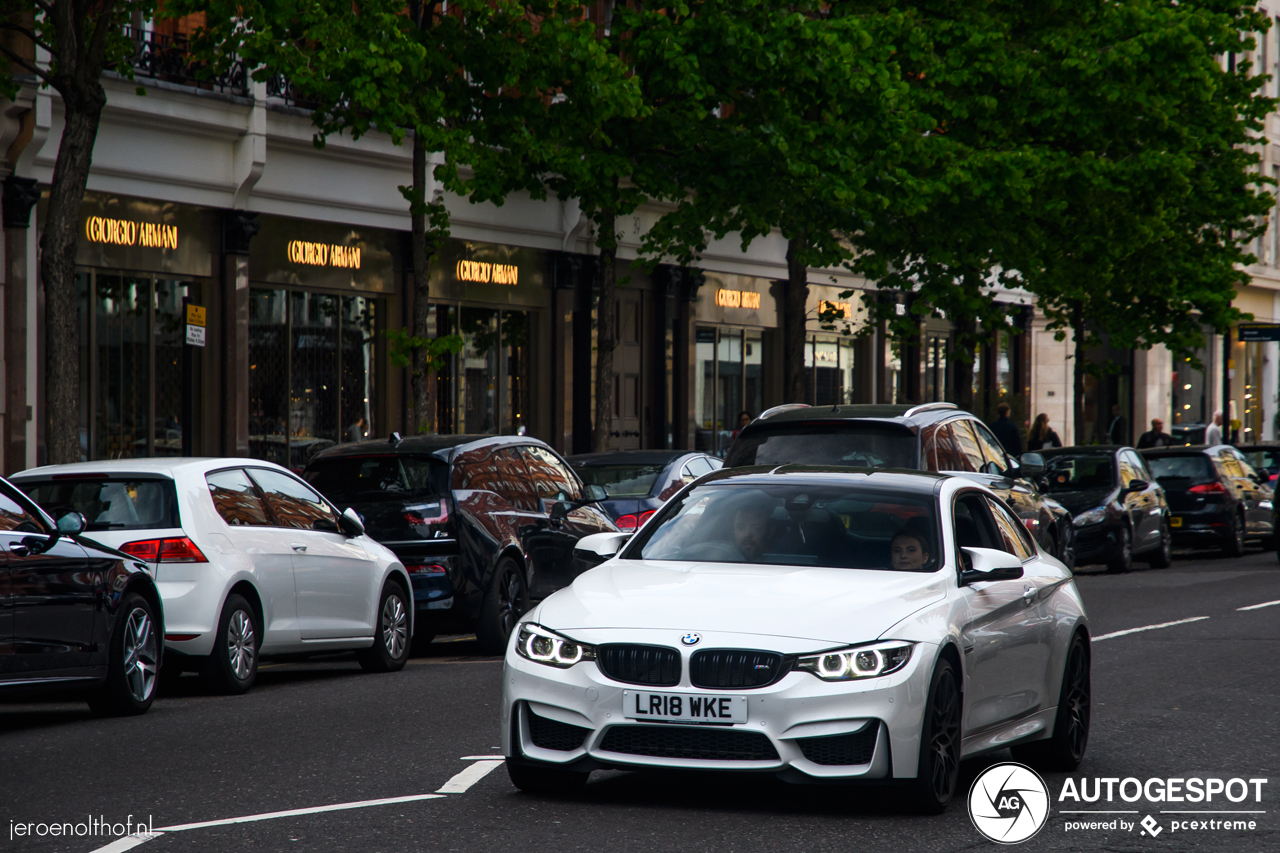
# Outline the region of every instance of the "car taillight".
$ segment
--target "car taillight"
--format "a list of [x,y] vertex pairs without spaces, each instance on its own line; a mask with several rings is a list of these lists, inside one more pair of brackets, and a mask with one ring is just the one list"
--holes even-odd
[[187,537],[141,540],[120,545],[121,551],[146,562],[197,563],[209,562],[198,547]]
[[446,571],[445,567],[437,564],[411,564],[406,566],[407,572],[412,575],[445,575]]
[[1040,522],[1038,518],[1022,518],[1023,524],[1028,531],[1034,535],[1037,532]]
[[1188,489],[1188,493],[1203,494],[1226,494],[1226,489],[1220,482],[1213,482],[1211,483],[1205,483],[1192,486]]
[[644,512],[640,514],[638,521],[638,526],[642,526],[654,513],[655,515],[656,510],[650,510]]
[[638,525],[637,517],[633,514],[629,514],[618,517],[615,523],[619,530],[626,531],[634,531]]
[[419,506],[406,507],[403,516],[409,524],[417,526],[439,525],[447,523],[449,519],[447,503],[443,501]]

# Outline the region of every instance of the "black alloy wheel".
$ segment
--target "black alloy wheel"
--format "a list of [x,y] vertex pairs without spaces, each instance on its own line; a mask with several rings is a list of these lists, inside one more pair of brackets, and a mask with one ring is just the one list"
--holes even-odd
[[1167,519],[1161,521],[1161,541],[1159,546],[1153,550],[1146,560],[1150,567],[1160,569],[1167,568],[1171,566],[1172,535]]
[[489,589],[482,606],[476,630],[477,639],[483,653],[493,655],[504,654],[511,632],[527,608],[528,593],[522,570],[512,558],[505,557],[498,563],[491,580]]
[[1106,564],[1109,573],[1122,573],[1129,572],[1132,568],[1133,557],[1132,546],[1132,532],[1126,523],[1120,529],[1120,541],[1116,551]]
[[1074,772],[1083,759],[1088,743],[1091,712],[1091,697],[1090,654],[1088,640],[1079,632],[1074,638],[1068,652],[1053,733],[1049,739],[1012,747],[1011,751],[1014,759],[1043,772]]
[[1240,513],[1236,512],[1232,514],[1224,539],[1222,551],[1225,556],[1236,558],[1243,556],[1245,552],[1245,526],[1244,521]]
[[915,810],[925,814],[938,814],[944,811],[953,798],[958,784],[961,740],[961,693],[955,669],[949,660],[942,658],[937,665],[932,678],[922,726],[921,746],[916,778],[911,784],[910,799]]

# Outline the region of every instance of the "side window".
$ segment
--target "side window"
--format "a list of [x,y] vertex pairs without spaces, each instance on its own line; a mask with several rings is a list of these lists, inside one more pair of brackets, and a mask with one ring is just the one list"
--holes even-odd
[[207,474],[206,479],[216,511],[227,524],[233,526],[270,526],[265,506],[255,487],[243,470],[234,469]]
[[713,457],[704,457],[702,459],[709,467],[713,471],[718,470],[724,466],[724,460]]
[[986,461],[977,437],[973,431],[971,421],[956,421],[951,424],[955,441],[955,447],[959,456],[962,456],[965,467],[953,470],[978,472],[982,468]]
[[1260,476],[1257,470],[1249,462],[1247,458],[1237,450],[1233,450],[1232,454],[1244,477],[1252,479],[1258,479],[1265,482],[1267,478]]
[[935,471],[946,470],[938,467],[938,458],[936,444],[936,438],[943,427],[936,426],[926,429],[921,438],[921,452],[924,469],[928,471]]
[[707,457],[696,457],[686,465],[691,475],[696,478],[708,473],[714,470]]
[[1128,486],[1129,482],[1135,479],[1142,479],[1139,471],[1130,458],[1131,454],[1127,452],[1122,452],[1118,456],[1120,485],[1123,488]]
[[528,511],[540,510],[538,499],[533,487],[532,482],[520,453],[514,448],[500,448],[492,454],[492,462],[495,469],[495,490],[517,508]]
[[326,529],[331,525],[333,530],[337,529],[337,514],[321,496],[302,482],[280,472],[264,469],[248,469],[251,477],[264,492],[267,505],[278,526],[301,529]]
[[573,501],[581,497],[579,485],[575,477],[555,454],[544,448],[536,446],[520,446],[524,458],[538,498],[553,498],[560,492],[565,492]]
[[971,421],[967,423],[974,431],[984,456],[984,463],[994,463],[1002,473],[1010,468],[1008,457],[1003,447],[985,424],[975,421]]
[[973,461],[962,450],[957,440],[953,422],[935,427],[933,441],[934,449],[936,456],[932,470],[941,471],[976,471]]
[[1010,511],[998,502],[988,498],[988,503],[1003,543],[1003,550],[1018,556],[1023,561],[1027,560],[1034,556],[1036,552],[1023,525],[1018,521]]
[[1154,483],[1156,479],[1147,465],[1144,458],[1140,455],[1135,453],[1134,456],[1137,468],[1142,478],[1150,483]]
[[957,497],[954,507],[954,525],[955,541],[958,548],[969,547],[978,547],[1004,550],[1003,538],[996,532],[984,494],[970,492]]
[[1224,472],[1227,476],[1235,478],[1243,478],[1245,474],[1240,465],[1239,461],[1230,450],[1224,450],[1219,455],[1219,461]]
[[45,532],[37,516],[31,513],[16,496],[11,495],[6,490],[0,490],[0,531],[9,531],[27,533],[41,533]]

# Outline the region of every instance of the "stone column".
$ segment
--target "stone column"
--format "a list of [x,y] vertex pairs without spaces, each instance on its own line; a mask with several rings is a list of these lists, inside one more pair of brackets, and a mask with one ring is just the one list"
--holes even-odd
[[29,260],[30,213],[41,194],[36,180],[9,175],[3,183],[4,271],[3,320],[5,369],[4,390],[3,471],[9,474],[28,467],[29,459],[27,443],[28,424],[32,419],[32,408],[28,403],[28,353],[35,351],[37,341],[28,324]]
[[249,244],[260,228],[256,213],[245,211],[226,211],[223,218],[221,271],[222,275],[222,383],[221,409],[222,455],[246,458],[249,454]]

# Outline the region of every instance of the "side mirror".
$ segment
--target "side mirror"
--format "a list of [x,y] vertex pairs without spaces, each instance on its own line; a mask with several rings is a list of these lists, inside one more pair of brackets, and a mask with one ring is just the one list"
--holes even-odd
[[86,529],[87,523],[85,518],[80,512],[70,512],[58,519],[56,525],[58,532],[62,534],[77,535],[81,533]]
[[1020,465],[1018,475],[1023,478],[1033,479],[1042,476],[1045,470],[1045,463],[1044,458],[1040,453],[1034,452],[1028,452],[1021,455],[1019,461]]
[[1022,562],[1017,556],[1004,551],[977,547],[964,547],[960,549],[969,560],[970,568],[961,572],[961,583],[965,585],[976,582],[984,582],[1019,579],[1024,575]]
[[1126,492],[1140,492],[1146,490],[1151,485],[1148,481],[1140,479],[1134,479],[1129,481],[1126,488]]
[[608,493],[604,486],[596,484],[590,484],[585,487],[585,501],[595,503],[608,499]]
[[578,541],[575,546],[575,551],[585,552],[582,556],[592,558],[600,562],[611,558],[616,555],[631,534],[616,532],[603,532],[589,535]]
[[362,517],[352,508],[349,507],[340,515],[338,524],[341,532],[349,537],[353,537],[361,535],[365,532],[365,528]]

